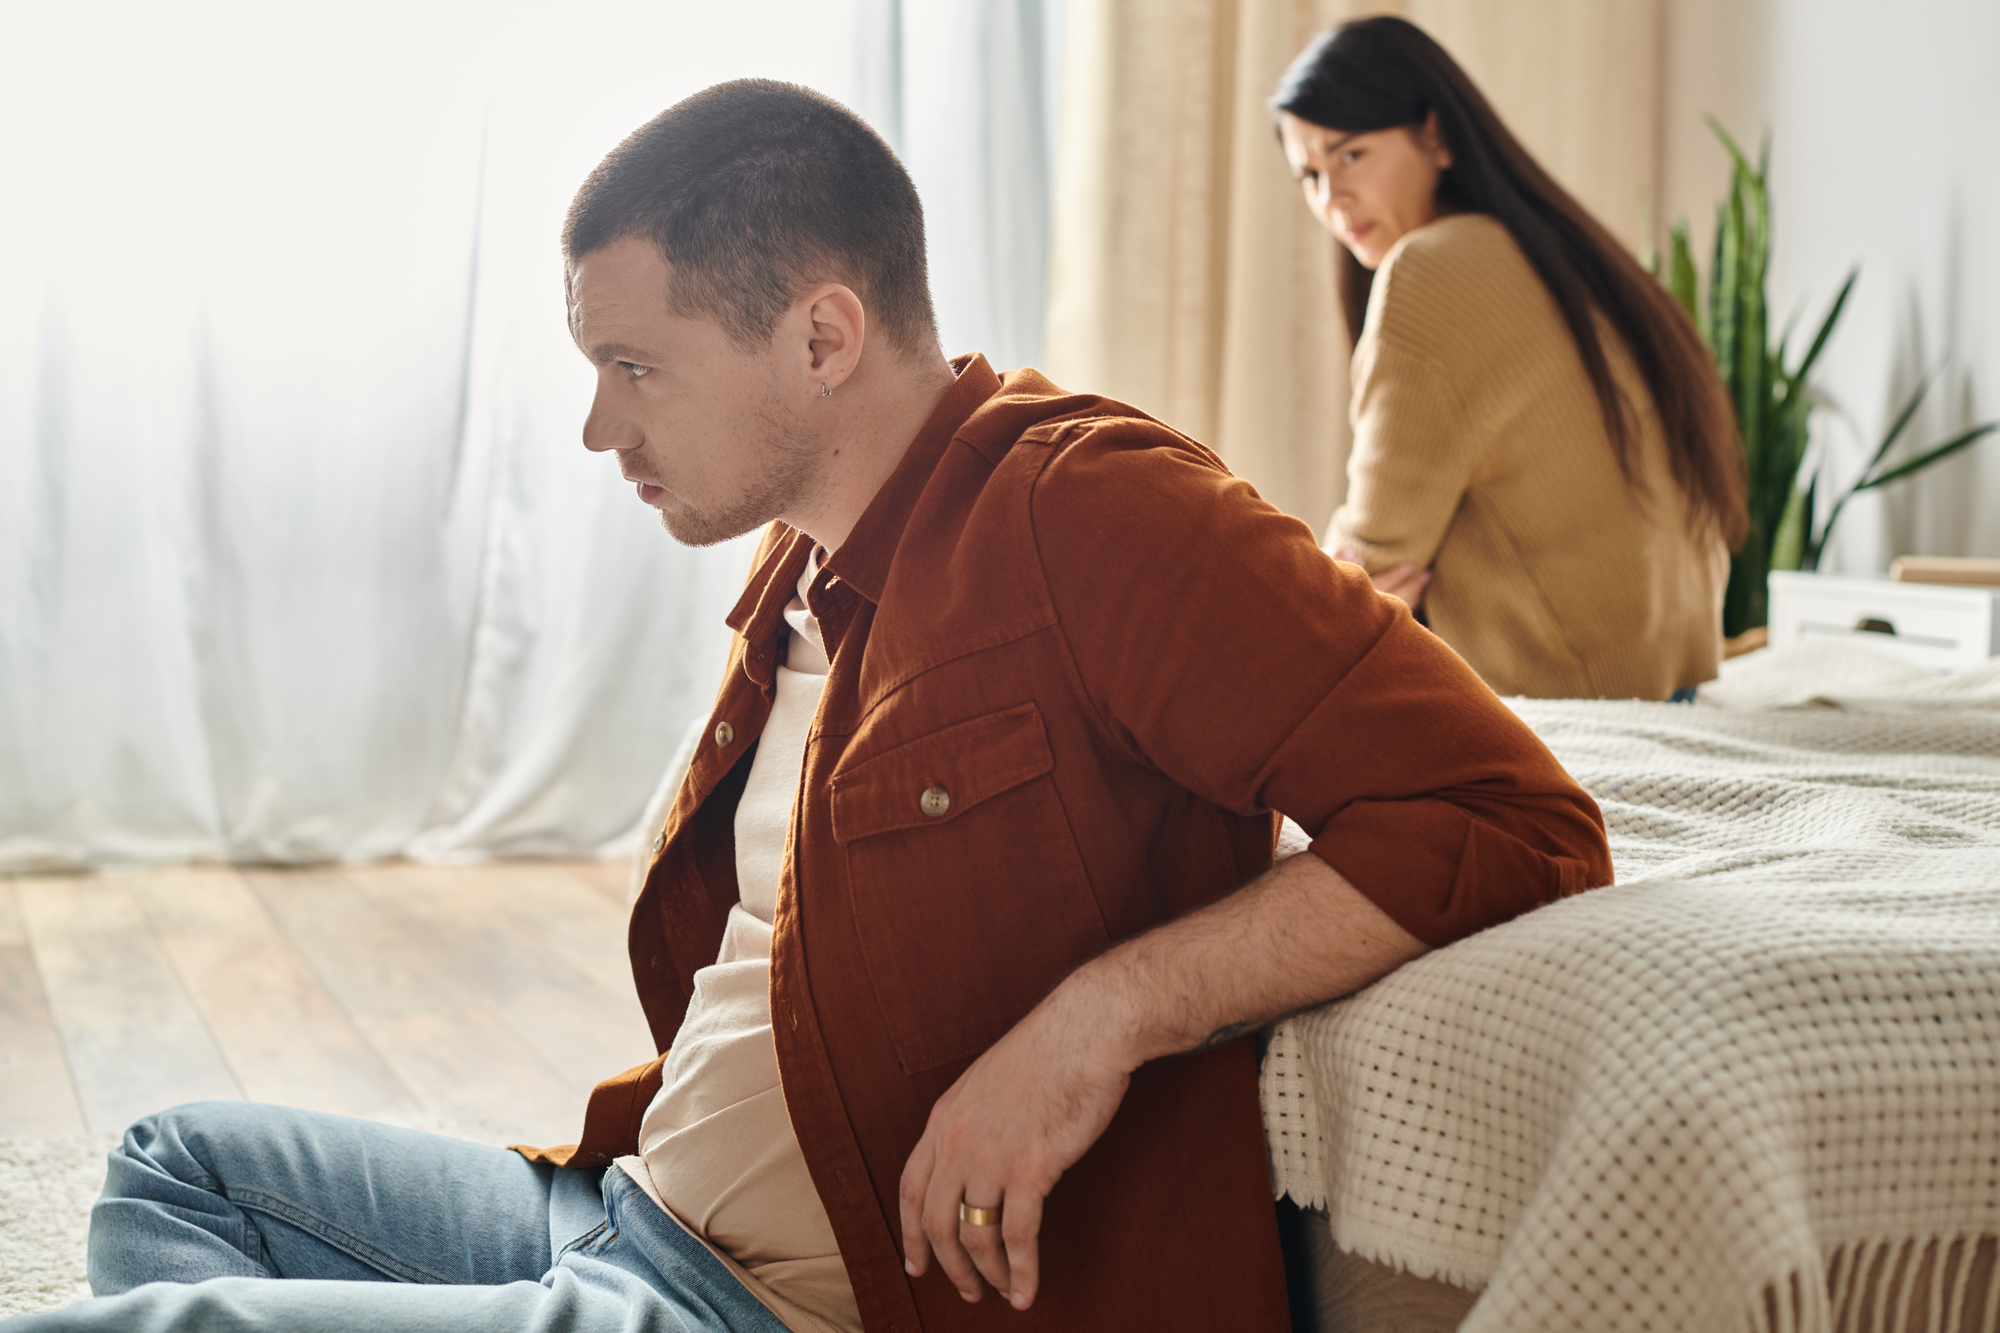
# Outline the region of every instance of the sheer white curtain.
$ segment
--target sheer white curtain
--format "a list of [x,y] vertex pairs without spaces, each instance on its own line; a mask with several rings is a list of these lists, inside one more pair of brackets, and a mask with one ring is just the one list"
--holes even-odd
[[925,201],[934,298],[947,351],[980,350],[1001,369],[1041,363],[1043,344],[1052,180],[1065,0],[859,0],[855,30],[854,105],[896,149],[910,171]]
[[[745,573],[746,543],[690,552],[669,540],[605,461],[576,440],[592,379],[564,330],[556,239],[562,210],[587,169],[621,137],[673,101],[716,80],[750,74],[792,79],[852,100],[858,34],[855,2],[666,3],[599,12],[552,4],[358,3],[333,8],[214,3],[162,6],[127,2],[15,11],[0,49],[0,794],[0,871],[129,862],[588,854],[622,840],[690,716],[705,706],[728,639],[721,620]],[[996,320],[975,314],[954,331],[991,339]]]

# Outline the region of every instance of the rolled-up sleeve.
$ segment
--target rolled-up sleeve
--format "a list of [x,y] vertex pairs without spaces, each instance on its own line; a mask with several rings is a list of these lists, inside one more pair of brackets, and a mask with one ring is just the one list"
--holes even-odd
[[1377,595],[1364,575],[1325,556],[1305,526],[1275,510],[1200,450],[1160,427],[1130,422],[1079,429],[1055,451],[1036,483],[1033,508],[1037,552],[1059,623],[1092,704],[1115,742],[1199,797],[1241,814],[1281,811],[1313,835],[1312,849],[1413,935],[1437,947],[1562,896],[1610,881],[1611,869],[1600,812],[1538,739],[1449,648],[1414,621],[1399,601]]

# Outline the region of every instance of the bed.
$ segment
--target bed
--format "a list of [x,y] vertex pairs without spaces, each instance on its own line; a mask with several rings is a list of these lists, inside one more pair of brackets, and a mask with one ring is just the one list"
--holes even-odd
[[1761,651],[1731,663],[1695,705],[1521,700],[1513,704],[1605,810],[1617,884],[1552,906],[1423,958],[1355,996],[1287,1019],[1270,1032],[1261,1087],[1276,1194],[1290,1202],[1294,1297],[1303,1326],[1334,1330],[1771,1330],[2000,1329],[2000,703],[2000,661],[1941,677],[1848,647]]

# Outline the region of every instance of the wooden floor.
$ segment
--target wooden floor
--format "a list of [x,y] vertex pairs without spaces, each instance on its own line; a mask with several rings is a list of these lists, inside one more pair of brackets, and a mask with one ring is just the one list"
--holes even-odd
[[403,864],[320,870],[201,869],[104,877],[0,877],[0,1139],[117,1132],[136,1117],[180,1102],[216,1098],[268,1101],[396,1122],[482,1122],[499,1135],[542,1144],[574,1141],[591,1085],[654,1054],[625,960],[625,864],[599,861],[448,868]]

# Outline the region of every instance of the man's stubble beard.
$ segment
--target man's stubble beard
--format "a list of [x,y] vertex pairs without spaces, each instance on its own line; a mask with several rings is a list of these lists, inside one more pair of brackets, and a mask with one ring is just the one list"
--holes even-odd
[[775,401],[767,401],[750,412],[760,424],[759,447],[765,465],[745,493],[723,510],[698,510],[688,506],[660,508],[661,523],[675,540],[690,547],[712,546],[760,529],[786,512],[796,512],[799,500],[817,487],[820,479],[819,453],[816,440],[797,417]]

